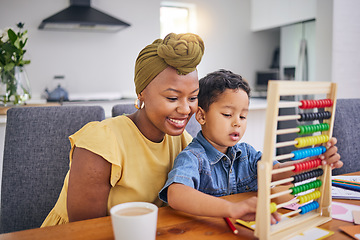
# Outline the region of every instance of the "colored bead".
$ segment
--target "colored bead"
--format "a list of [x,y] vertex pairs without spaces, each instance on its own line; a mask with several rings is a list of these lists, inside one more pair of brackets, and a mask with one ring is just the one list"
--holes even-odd
[[300,119],[297,120],[299,121],[311,121],[316,120],[329,119],[331,117],[331,113],[327,111],[323,112],[311,113],[300,113]]
[[271,202],[270,205],[270,212],[273,213],[277,210],[277,204],[273,202]]
[[291,187],[288,189],[292,190],[291,194],[294,195],[295,195],[302,192],[308,191],[308,190],[320,187],[322,184],[321,180],[315,180],[315,181],[308,183],[303,184],[298,186]]
[[319,135],[317,136],[310,136],[298,138],[295,139],[298,143],[294,145],[294,146],[298,148],[302,148],[308,146],[324,143],[328,141],[329,139],[330,138],[326,135]]
[[298,107],[301,109],[305,109],[318,108],[322,108],[329,107],[333,105],[333,103],[331,99],[322,99],[318,100],[301,100],[301,106]]
[[319,208],[319,203],[315,201],[313,202],[312,202],[303,206],[299,207],[300,211],[301,209],[300,214],[304,214],[311,211],[316,209]]
[[323,173],[323,169],[319,168],[314,170],[313,170],[296,175],[292,176],[295,179],[291,182],[294,183],[295,183],[303,181],[307,179],[308,179],[321,176]]
[[320,123],[322,124],[308,125],[302,125],[298,126],[299,130],[298,134],[301,135],[315,133],[313,132],[327,131],[329,128],[329,124],[327,123]]
[[302,159],[308,157],[316,156],[322,154],[326,151],[326,148],[324,146],[321,146],[317,147],[305,149],[302,149],[290,152],[295,155],[290,159],[294,160],[297,160]]

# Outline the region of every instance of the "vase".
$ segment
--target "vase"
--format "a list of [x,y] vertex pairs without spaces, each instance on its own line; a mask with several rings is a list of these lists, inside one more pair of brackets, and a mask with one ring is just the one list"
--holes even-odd
[[16,105],[20,105],[25,104],[25,102],[31,98],[31,92],[27,74],[25,68],[22,66],[16,66],[8,71],[4,70],[0,71],[0,103],[4,106]]

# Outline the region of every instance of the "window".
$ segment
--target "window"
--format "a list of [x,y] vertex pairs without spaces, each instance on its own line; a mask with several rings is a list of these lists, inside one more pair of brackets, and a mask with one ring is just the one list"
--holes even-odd
[[160,11],[160,37],[163,38],[169,33],[173,32],[176,33],[184,33],[189,32],[196,33],[196,26],[195,5],[193,4],[182,3],[176,2],[171,2],[166,1],[161,2]]

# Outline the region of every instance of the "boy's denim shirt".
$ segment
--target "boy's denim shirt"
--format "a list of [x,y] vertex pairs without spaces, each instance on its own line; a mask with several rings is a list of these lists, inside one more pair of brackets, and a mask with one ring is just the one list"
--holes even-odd
[[[167,191],[169,186],[173,183],[180,183],[201,191],[201,192],[215,196],[221,196],[252,191],[257,191],[257,163],[260,159],[262,154],[260,151],[256,151],[252,146],[246,143],[239,143],[232,147],[229,147],[226,155],[216,149],[205,139],[200,131],[190,144],[179,154],[175,160],[173,169],[169,172],[167,182],[159,194],[159,197],[162,201],[167,202]],[[278,163],[275,160],[274,164]]]

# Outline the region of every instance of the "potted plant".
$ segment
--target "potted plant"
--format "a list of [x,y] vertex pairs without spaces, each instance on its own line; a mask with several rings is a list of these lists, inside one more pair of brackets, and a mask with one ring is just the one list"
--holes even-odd
[[24,48],[27,42],[27,30],[23,31],[24,23],[17,23],[18,32],[14,32],[14,30],[10,28],[0,31],[0,104],[5,105],[15,105],[24,104],[26,100],[31,98],[30,86],[24,66],[30,63],[30,60],[24,60],[23,58],[26,51]]

